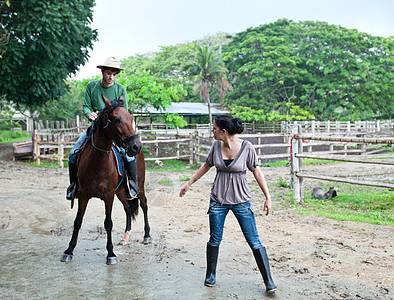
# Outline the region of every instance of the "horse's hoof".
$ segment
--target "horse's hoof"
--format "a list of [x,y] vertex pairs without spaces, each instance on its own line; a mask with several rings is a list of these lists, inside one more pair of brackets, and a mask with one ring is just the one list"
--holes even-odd
[[113,265],[117,263],[117,257],[107,257],[106,262],[107,265]]
[[143,244],[150,244],[152,242],[152,238],[150,237],[144,237],[143,242]]
[[62,262],[68,262],[72,261],[73,257],[73,255],[67,254],[63,254],[62,258],[61,259]]
[[129,245],[129,241],[127,241],[123,239],[117,244],[123,246]]

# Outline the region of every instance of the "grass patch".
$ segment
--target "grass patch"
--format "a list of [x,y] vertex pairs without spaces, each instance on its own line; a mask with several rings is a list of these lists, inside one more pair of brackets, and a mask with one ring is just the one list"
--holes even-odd
[[[303,165],[310,165],[329,164],[335,164],[337,161],[328,160],[318,159],[304,158],[303,161]],[[268,162],[261,165],[263,167],[290,167],[290,160],[280,160],[278,161],[272,162]]]
[[303,204],[298,206],[297,211],[302,214],[313,215],[318,215],[342,221],[352,221],[383,225],[394,226],[394,191],[386,190],[371,190],[370,187],[367,191],[365,188],[356,192],[349,191],[347,192],[339,192],[337,197],[327,200],[315,199],[312,197],[306,197]]
[[188,176],[181,176],[180,178],[179,176],[179,181],[183,182],[184,181],[188,181],[192,178]]
[[166,179],[168,180],[162,180],[157,182],[157,183],[162,184],[168,184],[172,182],[173,181]]
[[197,165],[189,166],[187,162],[180,160],[172,159],[174,160],[162,160],[162,166],[157,165],[154,161],[147,161],[146,163],[146,167],[147,171],[159,171],[180,172],[184,172],[198,169],[200,165]]
[[27,140],[31,140],[31,136],[28,136],[25,131],[17,131],[19,130],[14,131],[6,130],[2,130],[4,131],[0,131],[0,143],[2,144],[18,142]]
[[[20,162],[21,165],[26,165],[35,167],[52,168],[58,168],[58,164],[57,162],[53,162],[42,160],[41,159],[41,163],[39,165],[35,162]],[[65,168],[68,168],[68,163],[64,163]]]
[[289,187],[289,183],[284,179],[280,176],[280,177],[277,183],[275,184],[279,187],[287,188]]

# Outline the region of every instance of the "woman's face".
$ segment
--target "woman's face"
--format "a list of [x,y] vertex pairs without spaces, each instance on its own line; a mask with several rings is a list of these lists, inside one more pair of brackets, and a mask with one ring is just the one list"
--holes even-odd
[[216,123],[215,121],[213,124],[213,125],[212,129],[213,135],[215,139],[216,140],[220,140],[223,135],[225,131],[219,127]]

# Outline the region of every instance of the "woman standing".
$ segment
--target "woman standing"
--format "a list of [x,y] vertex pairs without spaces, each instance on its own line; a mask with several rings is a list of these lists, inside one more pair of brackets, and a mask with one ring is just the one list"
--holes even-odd
[[202,177],[213,165],[218,170],[211,190],[209,211],[210,238],[207,244],[206,256],[207,266],[205,285],[210,286],[215,285],[216,268],[219,248],[222,238],[225,219],[230,210],[234,213],[241,227],[243,233],[252,250],[266,287],[266,292],[273,292],[277,289],[271,277],[268,259],[265,247],[260,242],[251,201],[251,193],[246,181],[246,169],[251,170],[265,197],[264,210],[267,216],[271,209],[271,197],[263,173],[259,167],[256,153],[251,143],[245,140],[238,139],[235,135],[243,132],[242,120],[226,114],[217,116],[212,129],[215,141],[212,145],[205,162],[181,190],[180,197],[184,196],[192,184]]

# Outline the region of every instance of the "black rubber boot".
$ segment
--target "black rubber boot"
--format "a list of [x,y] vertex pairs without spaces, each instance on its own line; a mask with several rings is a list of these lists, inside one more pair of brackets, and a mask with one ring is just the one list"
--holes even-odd
[[67,189],[66,196],[67,200],[71,200],[72,198],[72,194],[75,188],[76,188],[77,178],[77,174],[78,170],[76,164],[74,164],[69,162],[69,173],[70,185]]
[[129,184],[131,195],[127,195],[128,198],[134,198],[139,192],[139,190],[137,178],[137,170],[136,159],[133,160],[129,162],[126,160],[125,160],[127,171],[128,176],[129,180]]
[[207,244],[206,255],[207,265],[206,278],[204,284],[206,286],[211,287],[215,285],[216,281],[216,270],[219,247],[211,246]]
[[273,281],[271,277],[269,263],[265,247],[263,247],[252,251],[254,252],[253,253],[259,269],[263,278],[264,282],[266,286],[266,291],[269,292],[273,292],[277,290],[277,288]]

